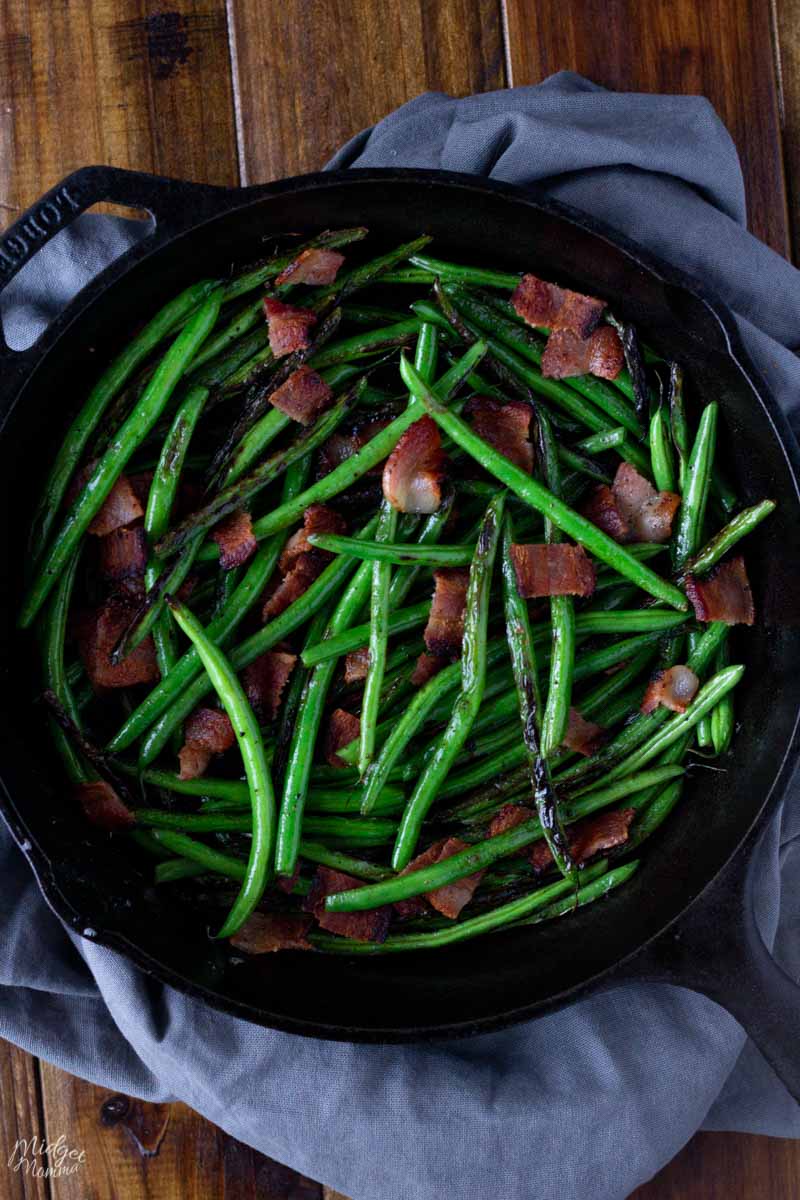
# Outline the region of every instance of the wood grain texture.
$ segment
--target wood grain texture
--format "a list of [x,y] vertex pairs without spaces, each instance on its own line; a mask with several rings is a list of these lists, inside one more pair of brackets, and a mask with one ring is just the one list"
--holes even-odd
[[504,79],[500,0],[311,0],[283,0],[265,5],[261,0],[232,0],[230,8],[240,161],[243,181],[251,183],[319,169],[338,147],[352,135],[426,89],[461,94],[503,87]]
[[225,0],[170,0],[168,7],[141,0],[0,0],[0,222],[6,224],[69,171],[97,162],[225,184],[238,182]]
[[41,1113],[38,1064],[34,1058],[6,1042],[0,1042],[0,1195],[6,1200],[50,1200],[47,1184],[43,1178],[30,1174],[20,1162],[25,1153],[18,1148],[18,1142],[43,1137],[44,1129]]
[[52,1200],[210,1200],[323,1200],[323,1187],[233,1139],[182,1104],[163,1105],[149,1104],[86,1083],[42,1062],[41,1069],[44,1113],[48,1139],[53,1140],[63,1134],[69,1146],[86,1151],[86,1167],[77,1173],[50,1180]]
[[794,261],[800,264],[800,0],[772,0],[778,60],[780,105],[783,124],[783,139]]
[[629,1200],[796,1200],[800,1193],[800,1142],[750,1135],[726,1133],[701,1133],[696,1135],[680,1154],[649,1183],[634,1192]]
[[750,228],[778,253],[789,254],[789,239],[776,76],[769,0],[663,0],[646,4],[636,0],[549,0],[545,4],[526,0],[506,0],[509,63],[512,84],[533,84],[559,69],[576,70],[598,83],[618,90],[706,94],[733,135],[741,158],[747,191]]

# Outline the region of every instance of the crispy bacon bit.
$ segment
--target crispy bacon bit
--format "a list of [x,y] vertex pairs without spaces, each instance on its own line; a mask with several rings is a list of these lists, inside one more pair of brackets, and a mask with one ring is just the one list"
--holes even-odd
[[[455,919],[473,896],[483,876],[484,871],[478,871],[467,877],[453,881],[425,894],[426,900],[438,911],[448,918]],[[467,844],[455,836],[438,841],[411,861],[401,874],[406,875],[435,864],[468,848]]]
[[660,704],[676,713],[684,713],[699,688],[699,680],[696,674],[685,665],[677,665],[665,670],[659,670],[650,680],[640,709],[645,714],[653,712]]
[[511,297],[511,303],[518,315],[531,325],[548,327],[552,330],[570,330],[581,338],[586,338],[596,327],[606,306],[605,302],[596,298],[572,291],[544,281],[532,274],[525,274]]
[[99,572],[104,579],[114,582],[143,577],[146,565],[146,545],[144,529],[142,525],[116,529],[99,540]]
[[341,515],[323,504],[317,503],[306,508],[303,515],[303,526],[290,537],[280,557],[278,565],[281,572],[287,573],[303,553],[315,552],[327,555],[323,561],[328,561],[330,557],[325,551],[315,551],[308,540],[309,535],[322,534],[343,534],[346,530],[346,523]]
[[[348,433],[335,433],[329,438],[320,451],[318,474],[321,478],[358,452],[369,441],[390,424],[389,418],[376,418],[362,424]],[[379,465],[370,470],[367,475],[382,474],[383,467]]]
[[424,634],[424,641],[430,654],[455,658],[460,654],[464,629],[464,619],[469,572],[468,568],[440,568],[433,571],[435,587],[430,613]]
[[576,708],[571,707],[569,711],[568,727],[562,745],[571,750],[589,756],[594,753],[602,742],[605,732],[602,726],[585,720]]
[[184,780],[197,778],[203,775],[213,755],[223,753],[233,746],[235,739],[234,731],[227,714],[217,709],[206,707],[198,707],[186,721],[184,735],[184,744],[179,753],[180,769],[179,778]]
[[561,543],[549,544],[511,544],[511,555],[517,580],[518,591],[523,598],[535,598],[558,595],[590,596],[595,588],[595,568],[582,547]]
[[310,891],[303,904],[304,911],[313,913],[323,930],[359,941],[368,942],[382,942],[387,934],[392,912],[391,905],[355,913],[330,913],[325,910],[324,902],[328,895],[365,886],[362,882],[344,873],[322,866],[317,869]]
[[743,557],[737,556],[722,564],[704,581],[691,575],[686,577],[685,584],[686,593],[694,607],[697,619],[704,622],[721,621],[729,625],[738,624],[752,625],[755,620],[755,610],[750,586]]
[[430,514],[439,508],[441,501],[441,483],[444,476],[444,456],[441,446],[441,436],[437,425],[430,416],[425,415],[409,427],[399,440],[384,467],[382,483],[384,497],[397,510],[408,513]]
[[554,330],[549,336],[541,362],[542,374],[547,377],[562,378],[588,374],[611,380],[617,377],[625,364],[623,347],[619,336],[611,326],[603,326],[584,339],[569,329]]
[[102,537],[143,517],[144,508],[133,486],[131,479],[122,474],[117,480],[105,501],[87,529],[90,534]]
[[100,780],[75,784],[74,794],[81,806],[86,817],[92,824],[102,829],[112,832],[126,829],[135,824],[135,818],[109,782]]
[[370,656],[369,649],[365,646],[347,654],[345,660],[344,683],[349,684],[360,682],[367,677],[370,663]]
[[360,722],[359,718],[341,708],[337,708],[331,714],[327,733],[325,739],[324,752],[327,763],[334,767],[345,767],[349,765],[338,756],[338,751],[360,736]]
[[532,473],[534,460],[533,446],[529,439],[529,432],[532,415],[532,409],[522,401],[511,401],[501,403],[489,397],[479,396],[470,401],[467,411],[474,431],[491,446],[518,467],[528,473]]
[[247,920],[237,933],[230,938],[230,945],[245,953],[254,955],[284,950],[310,950],[312,947],[306,936],[313,922],[311,917],[302,914],[280,913],[266,913],[255,911]]
[[[570,854],[574,862],[580,865],[584,864],[601,851],[611,849],[625,843],[628,838],[630,825],[635,815],[633,807],[622,810],[606,812],[586,818],[567,829]],[[545,840],[535,842],[530,851],[530,861],[535,870],[540,872],[548,868],[553,862],[551,852]]]
[[272,621],[283,612],[306,591],[323,570],[326,562],[326,554],[322,551],[313,551],[299,555],[291,569],[267,598],[262,609],[262,618],[264,622]]
[[439,655],[422,652],[418,657],[410,681],[416,687],[422,687],[443,669],[446,664],[445,659]]
[[138,602],[131,596],[118,593],[110,597],[102,606],[83,615],[78,624],[78,649],[94,690],[134,686],[143,683],[152,683],[160,677],[152,637],[147,637],[117,665],[111,664],[110,655],[129,625],[138,608]]
[[296,655],[278,650],[270,650],[259,656],[242,671],[241,680],[249,701],[260,720],[275,719],[279,709],[283,691],[291,675],[297,660]]
[[299,349],[307,348],[311,343],[310,329],[317,321],[317,316],[309,310],[290,305],[271,297],[266,297],[263,302],[265,314],[268,322],[270,348],[275,360]]
[[242,565],[250,559],[257,550],[257,542],[253,534],[251,514],[244,510],[238,510],[221,521],[212,531],[209,537],[219,545],[221,568],[226,571]]
[[332,390],[322,377],[311,368],[303,365],[293,372],[269,397],[270,403],[276,408],[294,420],[305,426],[312,424],[320,414],[328,407],[333,394]]
[[519,805],[513,804],[505,804],[492,820],[489,827],[488,836],[493,837],[517,827],[534,816],[532,811]]
[[621,511],[616,497],[611,487],[603,484],[596,487],[581,511],[585,517],[605,532],[617,542],[624,543],[631,540],[631,530]]
[[659,492],[628,463],[624,461],[617,470],[612,488],[619,510],[630,531],[629,539],[633,541],[664,542],[670,538],[673,517],[681,501],[680,496],[671,492]]
[[312,247],[301,252],[275,279],[275,287],[290,284],[305,283],[311,285],[326,285],[335,281],[338,271],[345,260],[344,255],[329,249]]

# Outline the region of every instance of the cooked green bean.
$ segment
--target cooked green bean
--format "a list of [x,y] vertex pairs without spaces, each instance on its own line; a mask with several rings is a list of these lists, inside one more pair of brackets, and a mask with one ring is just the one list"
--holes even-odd
[[[710,727],[712,745],[716,754],[721,755],[729,749],[734,729],[734,718],[733,695],[730,691],[712,710],[710,716]],[[720,646],[717,656],[717,671],[727,667],[730,663],[728,638]]]
[[[362,779],[373,758],[375,746],[375,730],[385,669],[390,623],[389,589],[391,580],[391,568],[388,562],[375,561],[372,565],[371,576],[370,619],[368,647],[368,666],[363,691],[360,724],[358,770]],[[375,544],[390,542],[397,532],[398,512],[387,499],[381,505],[375,536]]]
[[697,550],[701,538],[715,449],[718,405],[713,401],[704,408],[698,430],[686,468],[685,485],[673,540],[673,561],[676,571],[680,572],[688,561]]
[[408,258],[412,264],[426,272],[429,283],[436,277],[468,286],[485,286],[513,290],[520,283],[520,275],[453,263],[426,255],[414,254]]
[[403,544],[375,541],[371,542],[333,534],[311,534],[308,540],[312,545],[334,553],[347,554],[370,561],[401,565],[444,566],[468,566],[474,554],[474,544],[457,545]]
[[[251,814],[215,811],[198,813],[183,813],[165,810],[139,808],[136,812],[136,821],[145,827],[182,830],[191,833],[235,832],[249,834],[254,826]],[[379,844],[393,836],[397,828],[397,822],[382,818],[373,818],[369,820],[354,819],[339,815],[306,815],[303,820],[303,831],[317,836],[326,836],[366,845]]]
[[441,737],[436,751],[420,776],[403,814],[392,857],[392,865],[395,870],[402,870],[412,858],[424,819],[441,783],[445,779],[463,744],[476,717],[483,697],[486,673],[487,653],[486,641],[492,572],[498,543],[501,535],[505,493],[501,491],[489,504],[478,540],[469,578],[465,608],[462,656],[462,689],[455,703],[451,719]]
[[83,489],[66,514],[59,530],[42,556],[32,584],[26,596],[19,619],[19,625],[24,628],[30,625],[91,522],[102,506],[129,459],[162,412],[186,367],[213,327],[220,308],[220,293],[216,290],[205,300],[195,315],[191,317],[162,360],[135,408],[117,433],[113,443],[92,470]]
[[[552,595],[550,599],[552,642],[547,700],[541,719],[541,750],[545,759],[549,758],[562,743],[567,730],[571,701],[576,637],[574,604],[571,595]],[[540,459],[545,486],[554,497],[561,498],[561,478],[555,442],[549,422],[544,414],[540,413],[538,418]],[[545,516],[545,541],[549,544],[561,541],[560,532],[549,518]]]
[[267,882],[275,833],[275,799],[258,723],[233,668],[221,650],[211,642],[200,624],[187,608],[170,596],[168,602],[173,617],[194,646],[217,694],[230,719],[241,754],[252,802],[250,824],[252,839],[245,881],[218,935],[227,938],[237,931],[253,911],[260,900]]
[[[421,550],[430,549],[440,538],[451,516],[455,494],[451,488],[444,496],[438,510],[427,517],[417,540],[417,547]],[[400,567],[393,572],[389,593],[390,609],[394,610],[400,606],[419,577],[420,564],[412,566]]]
[[[170,830],[161,829],[154,831],[154,836],[160,844],[170,851],[198,864],[211,872],[222,875],[245,884],[249,877],[249,864],[236,856],[218,850],[185,834]],[[156,868],[156,882],[165,882],[174,875]]]
[[317,371],[342,363],[347,363],[356,358],[393,347],[407,345],[418,333],[422,324],[417,317],[404,319],[392,325],[363,332],[341,340],[328,346],[312,356],[309,360],[309,365]]
[[255,290],[271,279],[275,278],[302,253],[307,250],[320,248],[329,249],[337,249],[361,240],[367,235],[368,231],[365,227],[354,227],[338,230],[327,230],[283,254],[275,256],[251,270],[239,275],[226,285],[223,298],[226,303],[249,291]]
[[626,431],[622,426],[597,433],[583,439],[577,443],[577,447],[588,454],[596,454],[619,447],[625,441]]
[[[81,720],[64,662],[64,646],[71,598],[80,554],[75,553],[67,565],[49,601],[42,624],[41,641],[45,687],[52,691],[61,705],[77,727],[81,729]],[[51,716],[49,723],[52,735],[68,777],[72,783],[82,783],[93,777],[93,773],[83,761],[72,741]]]
[[[340,634],[325,637],[315,645],[304,649],[301,656],[303,663],[308,667],[345,655],[359,649],[369,641],[370,623],[364,623],[343,630]],[[387,619],[387,633],[392,636],[426,624],[429,615],[430,601],[423,601],[418,604],[391,612]],[[371,574],[371,563],[365,561],[360,564]]]
[[731,519],[729,523],[713,536],[699,552],[684,564],[684,573],[705,574],[714,566],[745,536],[758,526],[757,525],[774,511],[775,503],[770,500],[764,500],[758,504],[743,510]]
[[677,487],[671,440],[665,406],[659,403],[651,416],[649,430],[649,440],[653,478],[657,490],[662,491],[675,492]]

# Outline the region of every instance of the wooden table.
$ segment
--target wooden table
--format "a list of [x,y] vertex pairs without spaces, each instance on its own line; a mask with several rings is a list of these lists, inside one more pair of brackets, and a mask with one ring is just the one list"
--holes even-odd
[[[95,161],[221,184],[254,183],[319,168],[342,140],[427,88],[457,94],[532,83],[561,68],[574,69],[607,86],[627,90],[705,93],[726,122],[742,155],[753,232],[787,257],[800,238],[800,0],[463,0],[227,0],[171,0],[163,9],[153,0],[0,0],[0,224],[7,223],[68,171]],[[152,1106],[105,1092],[7,1046],[0,1057],[0,1160],[20,1137],[65,1135],[68,1144],[85,1149],[89,1166],[75,1175],[49,1181],[0,1171],[0,1195],[11,1200],[206,1200],[223,1196],[232,1200],[335,1200],[336,1194],[236,1142],[183,1106]],[[738,1135],[699,1135],[658,1178],[636,1192],[636,1200],[780,1200],[800,1196],[800,1144]]]

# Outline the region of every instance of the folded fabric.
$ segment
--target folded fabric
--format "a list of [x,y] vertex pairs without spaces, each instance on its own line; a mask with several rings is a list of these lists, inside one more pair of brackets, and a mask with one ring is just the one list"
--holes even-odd
[[[0,833],[0,1035],[88,1080],[150,1100],[182,1099],[241,1140],[358,1200],[494,1200],[621,1200],[668,1161],[701,1125],[800,1137],[800,1111],[734,1020],[706,998],[676,987],[627,985],[520,1027],[462,1042],[412,1047],[351,1046],[295,1038],[221,1015],[143,976],[119,955],[70,935],[48,909],[22,856],[4,829]],[[734,146],[710,105],[703,98],[612,94],[564,72],[541,85],[457,100],[438,94],[421,96],[355,138],[336,155],[330,167],[419,166],[472,172],[523,185],[536,182],[553,195],[597,216],[706,281],[735,309],[747,347],[792,419],[800,398],[800,364],[791,352],[800,336],[800,273],[746,233],[742,178]],[[107,218],[83,218],[41,253],[2,297],[2,318],[13,345],[29,342],[97,268],[98,227],[104,262],[124,248],[136,232]],[[789,971],[800,975],[800,803],[796,786],[761,841],[758,912],[762,932]]]

